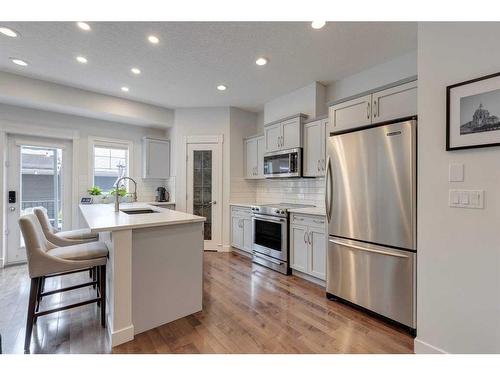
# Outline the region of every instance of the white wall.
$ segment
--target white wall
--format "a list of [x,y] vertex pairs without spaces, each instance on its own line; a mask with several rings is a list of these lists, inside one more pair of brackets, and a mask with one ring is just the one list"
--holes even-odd
[[417,74],[417,51],[414,51],[368,69],[350,76],[336,81],[326,87],[326,102],[340,99],[355,95],[368,90],[404,79],[413,76]]
[[229,243],[229,225],[228,220],[230,192],[229,190],[230,172],[230,165],[229,161],[230,149],[230,111],[229,107],[209,107],[204,108],[183,108],[175,110],[174,119],[174,127],[167,131],[168,137],[172,140],[173,170],[175,174],[175,189],[176,209],[186,211],[186,171],[184,141],[184,137],[195,135],[222,135],[224,139],[222,161],[223,184],[222,188],[223,200],[222,234],[223,244]]
[[[500,353],[500,199],[498,195],[500,184],[500,147],[445,152],[446,98],[446,86],[500,71],[500,52],[497,48],[500,23],[420,23],[418,35],[418,74],[419,78],[418,103],[419,128],[418,135],[419,148],[418,171],[418,241],[417,318],[418,334],[415,344],[415,352],[420,353],[439,351],[454,353]],[[485,208],[477,210],[448,208],[448,189],[485,189]],[[448,183],[448,169],[451,162],[465,163],[465,182]]]
[[[299,113],[303,113],[312,118],[326,114],[326,108],[324,98],[325,87],[318,82],[314,82],[306,86],[274,99],[266,104],[265,102],[264,111],[264,123],[268,123],[274,121]],[[320,101],[318,103],[318,97]]]
[[156,127],[165,128],[173,125],[173,110],[107,95],[97,93],[67,86],[8,73],[0,72],[0,103],[39,109],[68,114],[149,127]]
[[[94,136],[124,140],[133,142],[132,176],[138,183],[138,196],[141,201],[151,200],[155,195],[154,188],[163,184],[164,180],[144,180],[140,177],[142,172],[141,167],[141,141],[143,136],[164,137],[164,130],[128,125],[57,113],[8,105],[0,104],[0,124],[31,126],[65,130],[73,130],[79,133],[78,171],[76,171],[79,183],[78,192],[79,197],[84,196],[92,183],[89,179],[89,156],[88,136]],[[77,226],[82,223],[72,223]],[[2,205],[4,200],[0,204],[0,211]],[[71,202],[76,205],[79,202]]]

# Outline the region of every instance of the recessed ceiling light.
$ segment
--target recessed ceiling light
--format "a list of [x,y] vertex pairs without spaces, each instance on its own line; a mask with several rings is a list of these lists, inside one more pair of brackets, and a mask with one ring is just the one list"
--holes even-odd
[[148,37],[148,41],[153,44],[158,44],[159,42],[159,38],[153,35],[149,35]]
[[77,26],[81,29],[87,31],[91,30],[91,29],[90,25],[84,22],[77,22]]
[[83,56],[77,56],[76,59],[79,63],[86,64],[88,62],[87,58],[86,58]]
[[12,37],[17,37],[18,35],[18,33],[11,29],[3,26],[0,26],[0,33],[7,36]]
[[225,91],[227,88],[227,86],[220,84],[222,85],[218,85],[217,88],[219,91]]
[[138,68],[134,68],[136,67],[132,68],[131,67],[131,72],[134,74],[138,75],[141,74],[141,70]]
[[326,25],[326,21],[313,21],[311,24],[312,28],[316,29],[320,29],[324,27]]
[[17,58],[10,58],[11,61],[15,64],[21,66],[26,66],[29,64],[25,61]]
[[267,64],[268,60],[266,58],[262,57],[261,57],[257,59],[255,63],[260,66],[263,66]]
[[124,92],[129,92],[129,88],[125,86],[124,86],[120,88],[122,89],[121,90]]

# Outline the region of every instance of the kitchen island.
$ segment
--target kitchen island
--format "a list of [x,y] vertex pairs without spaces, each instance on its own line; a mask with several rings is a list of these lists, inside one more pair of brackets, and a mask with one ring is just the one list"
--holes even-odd
[[99,233],[99,239],[107,244],[109,251],[109,258],[107,268],[107,327],[112,347],[134,339],[134,335],[202,310],[203,223],[206,218],[141,203],[125,203],[120,205],[120,211],[115,213],[113,204],[80,205],[80,210],[88,226],[93,233]]

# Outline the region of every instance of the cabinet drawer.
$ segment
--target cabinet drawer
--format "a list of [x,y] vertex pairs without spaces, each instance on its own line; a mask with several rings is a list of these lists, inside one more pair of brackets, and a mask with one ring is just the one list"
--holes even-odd
[[251,214],[251,209],[250,207],[240,206],[232,206],[231,209],[231,215],[248,216],[252,215]]
[[316,227],[324,228],[326,221],[324,220],[326,220],[324,216],[309,215],[299,214],[292,214],[291,221],[291,223]]

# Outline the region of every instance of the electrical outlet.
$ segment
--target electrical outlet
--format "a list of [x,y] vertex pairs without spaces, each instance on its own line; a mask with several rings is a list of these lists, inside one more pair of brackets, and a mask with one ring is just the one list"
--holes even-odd
[[464,208],[480,209],[484,208],[484,190],[459,190],[453,189],[449,191],[449,207]]

